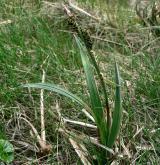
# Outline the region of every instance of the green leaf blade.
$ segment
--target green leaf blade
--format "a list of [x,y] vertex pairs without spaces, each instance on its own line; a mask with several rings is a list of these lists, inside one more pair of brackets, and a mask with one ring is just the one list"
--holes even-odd
[[115,100],[115,106],[113,114],[113,120],[111,128],[109,137],[108,142],[108,147],[112,147],[116,139],[120,129],[121,120],[122,116],[121,98],[120,87],[120,76],[118,67],[116,62],[115,67],[115,75],[116,73],[115,79],[116,85]]
[[76,42],[79,48],[82,62],[86,77],[87,85],[89,91],[91,103],[93,114],[94,117],[100,133],[101,142],[105,145],[106,145],[107,137],[106,123],[103,109],[102,105],[98,91],[94,77],[93,71],[88,57],[87,54],[88,53],[84,46],[82,44],[77,36],[75,36]]
[[44,83],[31,83],[29,84],[25,84],[21,86],[23,87],[27,87],[36,88],[43,89],[58,93],[59,94],[60,94],[69,98],[81,105],[83,106],[88,110],[90,109],[86,103],[84,102],[78,97],[74,94],[73,94],[70,92],[54,84]]

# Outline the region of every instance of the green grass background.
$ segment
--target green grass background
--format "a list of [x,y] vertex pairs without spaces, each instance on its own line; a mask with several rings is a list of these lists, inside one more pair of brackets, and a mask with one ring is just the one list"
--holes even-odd
[[[38,130],[40,129],[39,108],[39,99],[40,91],[31,89],[31,93],[26,89],[20,88],[21,84],[36,82],[41,82],[42,73],[41,66],[47,58],[47,62],[43,66],[46,72],[46,82],[58,84],[63,86],[77,95],[87,101],[87,93],[84,74],[80,60],[79,51],[71,34],[60,31],[66,29],[66,25],[63,19],[57,17],[49,18],[39,13],[43,3],[38,0],[27,2],[18,1],[0,0],[0,21],[10,19],[13,23],[5,25],[0,25],[0,121],[1,126],[0,137],[13,140],[13,134],[15,139],[34,143],[34,140],[28,136],[28,131],[22,124],[20,129],[17,125],[16,115],[23,112],[27,115]],[[109,97],[112,104],[114,93],[114,88],[112,84],[114,77],[114,59],[116,59],[119,65],[122,79],[122,84],[123,108],[125,112],[123,116],[123,120],[121,128],[120,139],[123,139],[126,145],[131,140],[131,150],[133,155],[138,154],[136,164],[145,164],[148,162],[152,164],[159,164],[160,146],[160,130],[159,128],[160,120],[160,56],[159,39],[153,36],[148,35],[141,25],[136,23],[131,13],[127,14],[122,9],[117,11],[118,17],[117,22],[120,33],[115,34],[109,31],[107,35],[124,46],[118,46],[105,42],[95,41],[93,48],[95,52],[97,60],[105,78],[106,85],[108,85]],[[73,119],[78,119],[85,120],[83,115],[80,111],[81,107],[79,107],[69,100],[58,95],[47,92],[45,92],[45,98],[46,120],[46,128],[47,140],[54,146],[53,151],[46,162],[55,164],[58,162],[63,164],[65,161],[67,164],[76,163],[80,163],[76,154],[66,139],[61,136],[56,130],[58,123],[53,123],[55,101],[59,100],[63,113],[67,116]],[[16,160],[22,160],[30,162],[26,159],[31,156],[34,161],[37,157],[31,153],[27,153],[20,150],[15,151]],[[152,146],[153,150],[139,150],[135,148],[142,145],[147,146]],[[59,160],[57,159],[56,152],[57,137],[59,137]],[[142,128],[141,132],[133,139],[136,131]],[[117,158],[120,163],[123,159]],[[125,160],[126,164],[131,160]],[[126,41],[127,36],[131,37]],[[89,5],[89,2],[83,1]],[[142,42],[136,41],[141,39]]]

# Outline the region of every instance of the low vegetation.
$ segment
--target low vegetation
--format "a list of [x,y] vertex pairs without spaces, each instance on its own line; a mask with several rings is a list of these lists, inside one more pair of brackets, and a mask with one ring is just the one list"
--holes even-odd
[[[0,161],[4,163],[25,164],[117,164],[160,164],[160,130],[159,126],[160,116],[160,76],[158,71],[160,70],[159,25],[159,15],[158,8],[153,4],[144,10],[137,5],[136,11],[130,7],[125,3],[115,3],[111,5],[103,2],[99,3],[96,1],[56,2],[40,1],[38,0],[21,2],[17,0],[13,2],[8,0],[1,0],[0,5],[0,113]],[[143,15],[149,10],[151,14]]]

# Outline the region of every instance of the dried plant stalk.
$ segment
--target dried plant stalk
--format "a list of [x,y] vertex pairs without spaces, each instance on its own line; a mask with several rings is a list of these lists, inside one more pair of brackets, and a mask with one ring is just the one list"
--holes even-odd
[[[41,89],[40,96],[40,106],[41,120],[41,138],[43,141],[45,145],[46,143],[46,139],[45,130],[45,126],[44,111],[44,89]],[[42,70],[42,83],[46,82],[45,81],[45,72],[43,68]]]

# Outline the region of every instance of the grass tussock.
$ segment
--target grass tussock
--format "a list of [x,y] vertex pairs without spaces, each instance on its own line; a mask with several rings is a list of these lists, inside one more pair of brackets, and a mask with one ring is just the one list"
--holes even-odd
[[[38,0],[30,1],[15,1],[1,0],[0,5],[0,120],[0,139],[10,140],[14,148],[14,163],[21,164],[45,164],[97,164],[95,163],[103,164],[103,162],[125,164],[159,164],[160,136],[160,131],[159,127],[160,115],[159,111],[160,103],[160,78],[159,74],[160,64],[160,55],[158,29],[159,24],[158,19],[158,8],[156,7],[156,22],[153,23],[152,19],[149,15],[143,18],[125,4],[124,6],[117,3],[111,8],[108,4],[93,2],[76,1],[71,3],[59,2],[42,2]],[[33,88],[21,88],[22,84],[27,84],[32,83],[28,86],[43,88],[48,90],[41,90]],[[108,105],[109,113],[104,110]],[[115,59],[118,64],[115,71]],[[123,114],[114,112],[120,112],[120,105]],[[119,84],[121,81],[121,89],[119,92]],[[121,91],[121,106],[119,101]],[[120,76],[119,76],[117,68],[119,68]],[[145,9],[144,14],[150,7]],[[154,12],[155,10],[148,10]],[[123,117],[121,121],[121,114]]]

